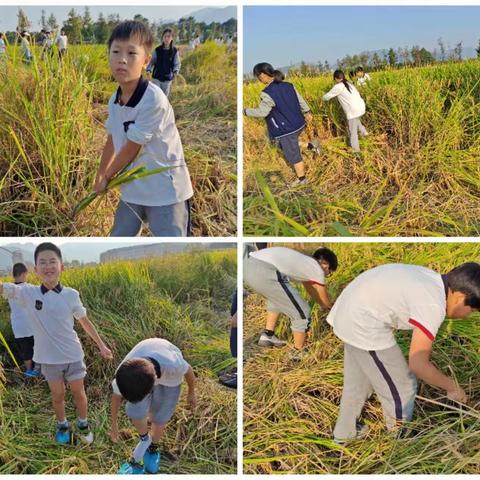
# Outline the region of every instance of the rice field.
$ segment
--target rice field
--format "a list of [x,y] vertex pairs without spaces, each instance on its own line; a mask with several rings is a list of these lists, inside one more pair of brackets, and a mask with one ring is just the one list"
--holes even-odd
[[[309,137],[305,131],[300,138],[303,144],[302,154],[306,164],[309,183],[299,188],[289,186],[295,177],[278,150],[269,143],[263,120],[248,118],[244,119],[244,231],[245,235],[310,236],[473,236],[479,235],[480,151],[480,104],[478,93],[480,82],[480,60],[471,60],[458,63],[444,63],[426,67],[398,69],[372,73],[372,81],[360,89],[368,110],[362,120],[370,135],[360,142],[362,157],[355,157],[347,142],[346,120],[337,100],[322,102],[321,97],[334,85],[331,75],[312,78],[293,77],[286,79],[295,85],[312,109],[314,119],[310,134],[316,130],[322,146],[322,154],[315,156],[305,148]],[[244,107],[257,106],[262,85],[256,82],[244,85]]]
[[[396,438],[384,430],[380,405],[374,397],[368,401],[362,417],[371,430],[365,438],[340,446],[332,442],[332,432],[337,416],[342,391],[343,346],[325,321],[326,315],[318,306],[313,308],[312,327],[308,356],[300,362],[287,361],[287,347],[276,349],[260,348],[256,343],[265,321],[265,302],[259,295],[252,293],[245,300],[244,321],[244,473],[254,474],[478,474],[480,470],[480,317],[477,313],[465,320],[446,320],[438,334],[434,344],[432,360],[445,373],[456,378],[469,397],[468,405],[464,406],[447,400],[441,391],[420,382],[413,421],[409,423],[402,438]],[[466,261],[480,261],[480,244],[381,244],[325,244],[335,251],[339,260],[339,268],[328,280],[327,287],[334,300],[351,280],[365,270],[384,263],[399,262],[423,265],[443,273]],[[276,335],[292,342],[288,321],[282,317]],[[411,332],[397,333],[397,340],[407,355]],[[293,248],[310,253],[318,246],[311,244],[295,244]]]
[[[95,267],[76,268],[65,271],[61,282],[79,290],[89,316],[114,353],[114,360],[110,364],[101,359],[93,343],[80,329],[87,367],[86,391],[89,402],[89,416],[96,438],[92,446],[61,447],[53,442],[55,419],[46,382],[25,382],[21,374],[14,368],[2,346],[0,350],[6,380],[5,389],[1,397],[0,422],[0,474],[115,474],[121,464],[129,458],[139,438],[122,409],[119,422],[122,441],[114,445],[109,440],[111,382],[117,365],[133,346],[141,340],[155,336],[166,338],[181,349],[185,358],[192,366],[197,377],[197,409],[192,415],[186,404],[186,385],[183,386],[179,405],[160,443],[162,459],[160,473],[191,474],[232,474],[236,472],[236,392],[219,385],[217,372],[234,363],[229,350],[228,324],[231,295],[236,285],[236,249],[215,252],[180,254],[139,262],[114,262]],[[8,305],[4,300],[0,305],[0,330],[13,347],[13,340],[9,325]],[[67,416],[71,421],[76,418],[72,399],[67,392]]]
[[[106,45],[73,45],[62,63],[54,56],[42,61],[39,49],[33,48],[34,62],[28,66],[23,63],[20,47],[7,47],[8,59],[0,63],[0,212],[0,236],[108,236],[119,196],[116,190],[104,196],[78,215],[74,217],[74,207],[91,192],[106,136],[107,102],[117,87],[109,73]],[[190,53],[181,45],[182,71],[173,84],[171,99],[194,189],[192,220],[194,236],[232,236],[236,231],[236,50],[209,41]]]

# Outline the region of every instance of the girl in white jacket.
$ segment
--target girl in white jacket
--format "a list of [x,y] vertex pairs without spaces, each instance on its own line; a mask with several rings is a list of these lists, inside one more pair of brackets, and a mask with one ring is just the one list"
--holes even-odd
[[354,152],[360,152],[358,133],[363,137],[367,136],[368,132],[362,124],[360,119],[365,113],[365,103],[358,91],[353,85],[346,80],[343,71],[337,69],[334,73],[334,80],[336,84],[328,93],[323,96],[323,100],[327,101],[335,97],[338,97],[339,102],[347,117],[349,133],[350,144]]

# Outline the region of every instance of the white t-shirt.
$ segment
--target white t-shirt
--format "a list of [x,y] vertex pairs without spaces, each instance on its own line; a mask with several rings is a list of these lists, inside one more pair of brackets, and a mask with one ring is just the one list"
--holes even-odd
[[175,124],[174,112],[166,96],[160,88],[147,80],[142,80],[127,104],[122,107],[118,101],[119,91],[111,96],[109,103],[109,116],[106,123],[107,130],[112,136],[115,154],[119,152],[128,140],[144,146],[133,162],[129,165],[129,169],[142,165],[146,166],[150,170],[168,166],[175,167],[163,172],[139,179],[126,184],[121,187],[122,201],[145,206],[160,206],[171,205],[188,199],[194,195],[187,166],[185,162],[182,144],[179,133]]
[[[21,338],[33,336],[33,331],[32,327],[30,323],[30,317],[26,309],[17,301],[13,299],[8,300],[11,312],[11,316],[10,314],[12,328],[15,338]],[[16,285],[21,285],[21,283]]]
[[357,79],[357,83],[360,87],[364,85],[372,79],[368,73],[365,73],[363,77],[358,77]]
[[349,84],[351,92],[349,92],[343,82],[339,82],[328,93],[323,96],[323,100],[327,101],[335,97],[338,97],[339,102],[346,115],[348,120],[360,117],[365,114],[366,109],[364,100],[363,100],[358,91],[352,84]]
[[272,265],[281,273],[287,276],[291,281],[298,282],[306,282],[325,285],[325,275],[319,264],[315,259],[290,248],[282,247],[272,247],[249,253],[250,256],[257,259]]
[[2,39],[4,38],[0,38],[0,55],[6,53],[6,45],[4,40]]
[[446,294],[441,275],[425,267],[402,264],[386,264],[364,272],[354,279],[340,294],[327,317],[327,322],[333,326],[334,333],[345,343],[364,350],[382,350],[394,346],[396,342],[394,335],[395,330],[410,330],[418,326],[432,341],[446,316]]
[[[136,358],[152,358],[157,361],[160,367],[161,376],[155,380],[155,385],[163,385],[171,387],[180,385],[183,381],[184,376],[187,372],[190,365],[184,360],[180,349],[165,339],[157,338],[151,338],[142,341],[135,346],[126,356],[122,361],[119,366],[123,364],[127,359]],[[115,378],[112,383],[113,392],[121,396]]]
[[43,287],[26,283],[16,285],[12,283],[3,283],[4,298],[15,301],[25,309],[29,315],[34,337],[34,354],[33,359],[36,363],[45,364],[61,364],[77,362],[83,359],[84,353],[77,334],[74,329],[74,319],[79,319],[86,316],[86,310],[81,302],[79,294],[76,290],[58,285],[54,290],[47,290]]
[[67,47],[68,41],[68,37],[65,35],[58,35],[56,39],[56,44],[59,49],[66,49]]

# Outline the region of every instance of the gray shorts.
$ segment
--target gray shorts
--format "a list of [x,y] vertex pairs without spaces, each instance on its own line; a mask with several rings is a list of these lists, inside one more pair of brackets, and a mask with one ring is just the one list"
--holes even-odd
[[114,224],[110,236],[136,236],[140,231],[144,221],[148,222],[150,230],[154,236],[186,237],[191,235],[190,200],[179,202],[175,204],[163,206],[144,206],[125,202],[121,200],[116,210]]
[[291,285],[286,276],[281,273],[272,265],[254,258],[250,257],[244,261],[244,280],[247,285],[267,299],[267,311],[286,314],[291,320],[291,327],[293,331],[303,332],[308,331],[310,324],[310,308],[307,302],[302,298],[297,290]]
[[62,364],[41,364],[41,372],[44,376],[47,381],[64,380],[68,382],[81,379],[86,376],[86,366],[83,360],[75,362]]
[[276,144],[281,150],[285,158],[289,164],[293,165],[298,163],[302,161],[302,157],[298,139],[301,131],[292,133],[279,138],[275,139]]
[[168,97],[171,91],[172,80],[166,81],[161,81],[157,79],[153,79],[151,80],[155,85],[159,86],[166,96]]
[[127,402],[126,407],[126,413],[129,418],[136,420],[140,420],[145,418],[150,415],[151,421],[157,424],[165,424],[170,420],[174,413],[180,395],[181,385],[170,387],[162,385],[156,385],[152,393],[151,393],[141,401],[137,403],[133,403]]

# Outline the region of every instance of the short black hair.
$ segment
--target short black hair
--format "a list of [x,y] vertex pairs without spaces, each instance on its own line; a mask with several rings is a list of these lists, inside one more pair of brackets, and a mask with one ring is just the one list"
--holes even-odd
[[356,73],[361,72],[365,71],[364,70],[363,67],[359,66],[358,66],[355,71]]
[[152,33],[142,22],[129,20],[119,24],[114,28],[108,41],[108,47],[109,51],[114,40],[127,40],[135,36],[139,41],[140,45],[144,47],[147,52],[150,52],[153,46],[154,38]]
[[118,369],[115,376],[116,382],[122,396],[128,401],[132,403],[137,403],[144,399],[153,389],[156,377],[155,368],[151,361],[145,358],[132,358],[123,362]]
[[465,299],[464,304],[475,309],[480,309],[480,264],[473,262],[467,262],[453,269],[446,275],[449,288],[454,292],[460,292],[465,294]]
[[62,260],[62,255],[61,251],[58,246],[50,242],[46,242],[39,244],[36,248],[34,254],[34,258],[35,264],[37,263],[37,259],[39,254],[44,251],[53,251],[59,259],[61,262]]
[[328,262],[331,271],[335,271],[338,266],[338,260],[336,254],[331,250],[325,247],[321,247],[316,250],[313,254],[313,258],[319,262],[323,260]]
[[24,263],[18,262],[20,263],[16,263],[13,265],[12,274],[14,278],[16,278],[23,274],[28,272],[28,270]]

